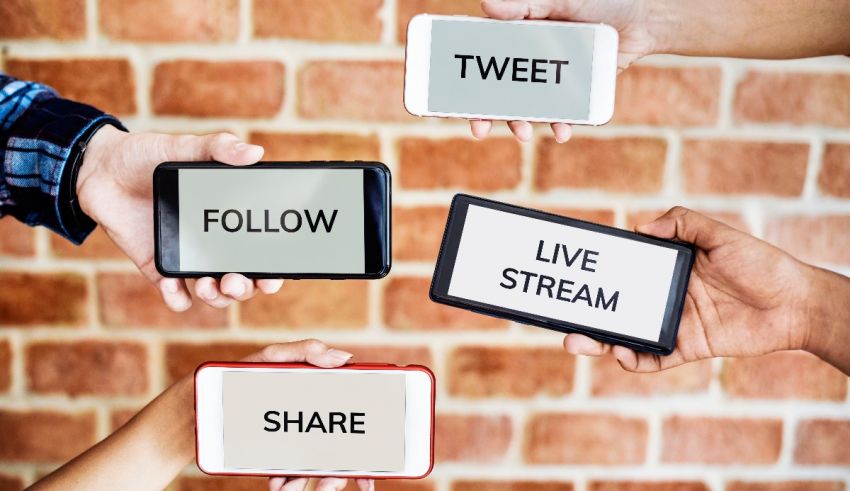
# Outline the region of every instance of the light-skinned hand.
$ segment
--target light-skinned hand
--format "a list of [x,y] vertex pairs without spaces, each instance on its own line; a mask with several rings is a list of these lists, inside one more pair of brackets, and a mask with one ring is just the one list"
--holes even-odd
[[[167,306],[174,311],[184,311],[193,304],[186,279],[163,278],[154,267],[154,246],[152,179],[154,169],[158,164],[168,161],[208,161],[213,160],[232,165],[246,165],[258,162],[264,153],[263,147],[242,142],[234,135],[222,133],[199,136],[184,135],[178,136],[150,133],[125,133],[108,124],[96,132],[88,145],[77,183],[77,192],[82,210],[103,228],[107,234],[149,280],[158,287]],[[240,274],[228,273],[219,280],[207,276],[194,282],[194,294],[212,307],[225,308],[235,300],[249,300],[259,291],[268,294],[277,293],[284,281],[276,279],[251,280]]]
[[[653,52],[657,44],[656,36],[648,26],[652,25],[647,20],[647,8],[644,3],[632,0],[483,0],[480,5],[485,14],[491,18],[503,20],[542,19],[581,22],[606,23],[617,29],[620,37],[618,66],[621,71],[638,59]],[[524,142],[528,141],[532,138],[533,130],[532,124],[526,121],[508,121],[507,125],[518,140]],[[492,127],[492,122],[488,120],[470,120],[472,135],[479,139],[486,138]],[[570,139],[572,132],[570,125],[563,123],[551,123],[551,128],[557,142],[565,142]]]
[[813,282],[820,270],[799,261],[780,249],[741,231],[685,208],[675,207],[653,222],[635,228],[638,232],[665,239],[675,239],[694,244],[697,250],[686,297],[675,350],[668,356],[639,353],[626,347],[609,345],[579,334],[568,334],[564,340],[564,347],[569,353],[596,356],[612,354],[625,370],[637,372],[652,372],[707,358],[726,356],[754,356],[781,350],[804,349],[810,348],[811,337],[808,306]]

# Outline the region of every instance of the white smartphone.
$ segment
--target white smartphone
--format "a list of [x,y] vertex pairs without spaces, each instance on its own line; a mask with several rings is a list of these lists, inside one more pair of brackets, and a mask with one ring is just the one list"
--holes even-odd
[[429,475],[433,464],[435,378],[427,367],[372,364],[349,365],[335,369],[324,369],[302,364],[234,363],[210,362],[200,366],[195,375],[196,439],[197,465],[204,473],[216,475],[318,476],[419,479]]
[[406,52],[404,102],[407,111],[416,116],[456,117],[470,119],[521,120],[536,122],[561,122],[575,124],[600,125],[609,121],[613,114],[617,70],[618,32],[609,25],[534,20],[504,21],[465,16],[442,16],[422,14],[414,17],[408,25]]

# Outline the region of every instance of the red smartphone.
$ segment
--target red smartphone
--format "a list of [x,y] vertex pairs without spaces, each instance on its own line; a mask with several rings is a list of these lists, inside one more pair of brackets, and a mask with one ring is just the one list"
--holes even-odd
[[330,369],[303,364],[209,362],[200,366],[195,373],[196,453],[198,466],[203,472],[214,475],[327,476],[354,478],[397,478],[416,479],[428,476],[433,466],[435,379],[428,367],[415,365],[356,364]]

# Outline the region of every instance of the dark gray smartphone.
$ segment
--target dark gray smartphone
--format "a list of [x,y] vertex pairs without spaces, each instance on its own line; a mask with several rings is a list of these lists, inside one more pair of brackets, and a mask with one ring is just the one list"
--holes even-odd
[[688,244],[650,237],[619,229],[471,196],[457,194],[453,199],[430,291],[432,301],[567,333],[578,332],[603,341],[657,354],[668,354],[673,350],[695,252]]
[[250,166],[238,167],[217,163],[190,163],[170,162],[159,165],[154,172],[155,263],[158,271],[165,277],[218,277],[231,271],[253,278],[377,279],[387,275],[391,266],[390,248],[391,178],[389,169],[379,162],[263,162]]

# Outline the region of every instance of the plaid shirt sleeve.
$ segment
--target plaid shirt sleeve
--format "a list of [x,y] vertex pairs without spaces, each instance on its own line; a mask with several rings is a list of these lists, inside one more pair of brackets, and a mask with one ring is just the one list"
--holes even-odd
[[77,141],[93,126],[108,123],[124,129],[118,120],[90,106],[60,98],[51,88],[36,83],[17,80],[0,73],[0,166],[0,217],[10,215],[31,226],[43,225],[79,245],[95,227],[91,223],[73,226],[62,217],[68,217],[70,204],[60,199],[60,189],[71,177],[67,169]]

